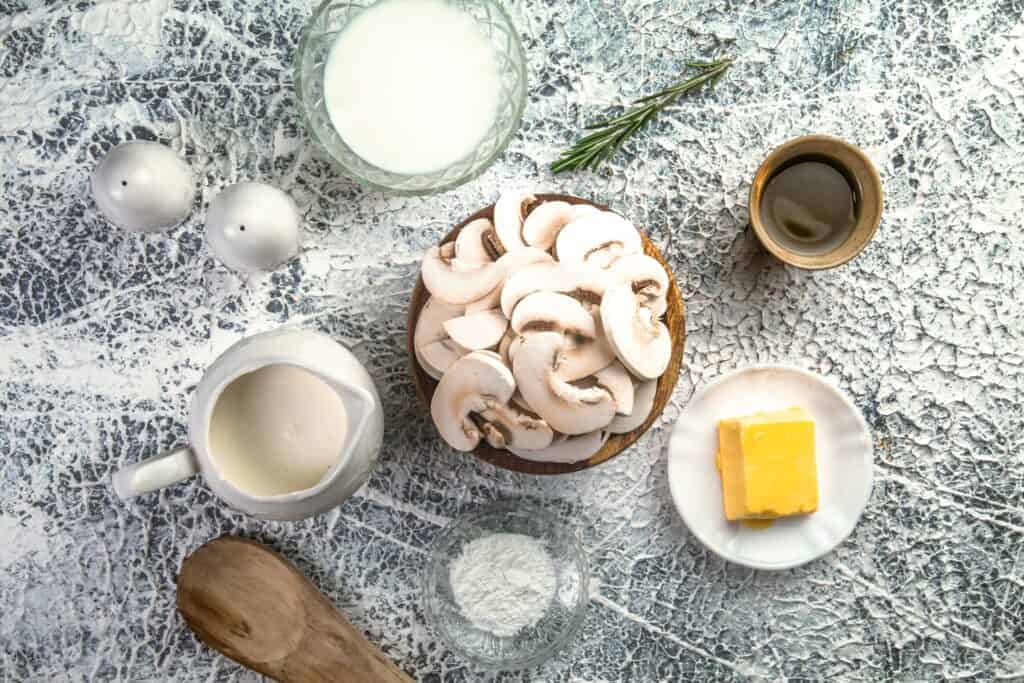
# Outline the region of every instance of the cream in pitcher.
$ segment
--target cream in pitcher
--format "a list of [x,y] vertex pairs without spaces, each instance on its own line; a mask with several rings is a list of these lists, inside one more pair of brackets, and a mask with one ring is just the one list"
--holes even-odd
[[321,333],[295,329],[264,333],[240,341],[223,353],[205,373],[193,397],[189,419],[189,445],[125,468],[114,475],[114,488],[122,499],[149,492],[201,473],[212,490],[230,505],[255,516],[271,519],[299,519],[338,505],[366,481],[380,451],[383,433],[383,414],[380,399],[369,375],[349,351]]

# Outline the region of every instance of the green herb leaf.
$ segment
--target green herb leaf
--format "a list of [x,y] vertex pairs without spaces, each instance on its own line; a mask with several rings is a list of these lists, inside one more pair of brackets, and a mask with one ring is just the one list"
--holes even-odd
[[670,105],[679,97],[708,83],[711,88],[734,62],[731,57],[708,61],[687,61],[688,68],[699,69],[702,73],[652,94],[644,96],[636,100],[633,107],[620,115],[585,126],[585,130],[594,131],[578,140],[573,147],[563,153],[551,166],[553,174],[569,170],[588,169],[595,170],[619,149],[625,140],[634,134],[653,119],[661,110]]

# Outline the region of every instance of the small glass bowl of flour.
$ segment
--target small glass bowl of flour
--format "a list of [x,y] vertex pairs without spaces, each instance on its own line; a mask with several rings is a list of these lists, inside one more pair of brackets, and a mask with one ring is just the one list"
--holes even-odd
[[564,648],[579,629],[587,606],[589,573],[586,558],[576,536],[555,517],[535,507],[503,501],[457,521],[441,532],[433,546],[424,581],[424,607],[431,626],[446,645],[478,668],[490,670],[522,669],[537,666]]

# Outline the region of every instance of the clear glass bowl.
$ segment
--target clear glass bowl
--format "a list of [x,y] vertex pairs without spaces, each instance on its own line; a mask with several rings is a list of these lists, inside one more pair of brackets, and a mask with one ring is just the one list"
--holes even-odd
[[[564,648],[580,628],[589,602],[589,570],[586,557],[575,534],[553,516],[536,507],[516,502],[501,502],[456,521],[441,532],[434,542],[424,577],[423,596],[425,612],[433,630],[450,648],[479,669],[494,670],[526,669],[539,665]],[[557,582],[552,602],[538,622],[510,637],[501,637],[476,627],[462,615],[453,595],[450,579],[450,566],[469,542],[496,533],[524,534],[541,541],[554,564]]]
[[312,136],[344,170],[350,176],[365,186],[398,194],[429,194],[452,188],[473,179],[487,169],[505,148],[518,128],[526,102],[526,61],[518,32],[503,6],[495,0],[444,0],[473,16],[494,45],[502,87],[502,95],[494,124],[472,153],[447,167],[428,173],[411,175],[394,173],[368,163],[352,151],[333,126],[325,106],[323,74],[330,49],[338,35],[359,12],[378,0],[326,0],[315,12],[302,37],[295,67],[295,78],[300,112]]

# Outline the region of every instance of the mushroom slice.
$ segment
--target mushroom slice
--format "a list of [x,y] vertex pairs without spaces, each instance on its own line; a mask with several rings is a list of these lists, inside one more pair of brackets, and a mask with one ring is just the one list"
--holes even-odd
[[521,393],[517,390],[513,396],[510,402],[525,412],[533,413],[535,414],[533,410],[526,401],[523,397]]
[[553,332],[537,332],[525,338],[513,361],[513,371],[518,388],[529,405],[554,429],[568,435],[581,434],[604,428],[613,420],[615,412],[615,402],[610,393],[599,387],[582,388],[571,384],[560,377],[556,371],[561,351],[565,342],[562,334]]
[[648,418],[653,408],[658,382],[657,380],[649,380],[635,384],[633,412],[629,415],[617,415],[607,429],[610,433],[619,434],[633,431],[641,426]]
[[436,342],[429,343],[422,347],[416,349],[416,357],[424,371],[435,380],[439,380],[455,361],[470,353],[470,350],[459,345],[450,339],[444,339]]
[[611,394],[615,401],[617,415],[628,416],[634,411],[634,385],[631,377],[623,365],[617,360],[608,366],[594,373],[593,378],[597,385],[603,387]]
[[421,273],[424,284],[433,296],[452,304],[467,304],[483,297],[502,282],[504,274],[497,262],[482,264],[468,264],[446,256],[439,247],[433,247],[426,252],[421,268]]
[[519,336],[531,331],[554,331],[586,337],[592,339],[598,335],[594,318],[579,301],[567,295],[549,291],[537,291],[523,298],[515,308],[511,320],[511,327]]
[[667,273],[661,263],[642,252],[621,257],[608,269],[608,287],[620,284],[629,283],[635,292],[644,294],[650,297],[664,297],[667,293],[669,282]]
[[[578,380],[591,375],[612,363],[615,357],[614,352],[605,339],[603,331],[592,315],[581,302],[567,295],[548,291],[540,291],[525,297],[514,309],[511,324],[513,331],[519,335],[524,336],[541,331],[552,331],[562,333],[566,342],[560,354],[556,370],[559,376],[566,381]],[[515,357],[515,351],[510,349],[509,358]]]
[[487,352],[472,352],[454,363],[441,379],[434,393],[431,403],[431,414],[441,436],[452,447],[461,451],[470,451],[476,447],[482,437],[481,431],[471,418],[470,413],[478,413],[507,404],[515,390],[515,381],[511,372],[495,355]]
[[[535,263],[550,263],[555,260],[548,252],[532,247],[527,247],[514,252],[510,252],[501,257],[498,262],[505,274],[513,273],[525,266]],[[466,305],[466,313],[490,309],[499,307],[501,294],[504,280],[482,298]]]
[[667,294],[669,286],[669,277],[664,267],[658,261],[651,257],[641,253],[628,255],[620,258],[608,269],[608,287],[628,283],[646,304],[659,317],[664,314],[667,308]]
[[506,252],[513,252],[527,246],[522,237],[522,229],[527,207],[537,200],[532,193],[522,190],[516,190],[502,194],[497,201],[494,208],[494,221],[496,234],[502,246]]
[[528,245],[547,250],[554,246],[556,238],[561,229],[575,218],[573,206],[563,201],[551,201],[542,203],[527,215],[522,226],[522,237]]
[[601,212],[599,208],[590,204],[577,204],[572,206],[572,211],[573,219],[579,218],[585,215]]
[[446,320],[443,325],[448,337],[461,346],[471,350],[479,350],[492,348],[498,345],[508,328],[509,321],[498,308],[492,310],[471,313]]
[[550,445],[554,437],[554,432],[543,419],[520,410],[511,403],[486,409],[479,414],[484,423],[482,429],[489,444],[495,448],[508,448],[512,447],[532,450],[543,449]]
[[460,262],[478,264],[485,264],[494,260],[484,244],[484,235],[488,232],[494,230],[493,224],[485,217],[472,221],[461,229],[454,243],[454,255]]
[[643,246],[641,236],[633,224],[617,214],[605,211],[585,215],[571,222],[559,232],[556,242],[556,252],[558,260],[564,263],[587,263],[602,268],[606,268],[619,258],[626,255],[642,252]]
[[449,340],[443,325],[449,320],[460,316],[464,313],[461,306],[449,304],[431,296],[421,310],[417,320],[413,343],[415,354],[421,366],[433,379],[439,379],[452,362],[469,352]]
[[511,319],[514,309],[520,300],[533,293],[543,290],[568,294],[574,298],[598,305],[605,291],[605,274],[596,268],[580,264],[571,265],[553,262],[528,265],[512,273],[506,278],[501,295],[501,309]]
[[668,328],[658,320],[657,311],[643,304],[629,284],[620,284],[608,290],[602,300],[600,313],[606,337],[619,360],[633,375],[646,380],[656,379],[662,375],[667,367],[671,356],[672,341]]
[[572,437],[560,435],[546,448],[539,450],[529,450],[513,447],[508,449],[518,457],[537,462],[573,463],[588,459],[598,452],[608,439],[608,433],[600,430]]

